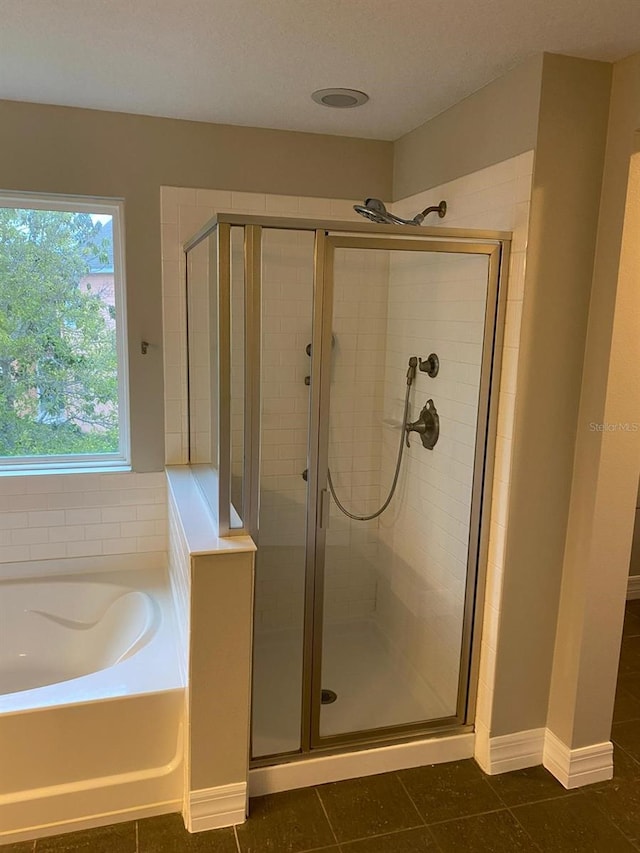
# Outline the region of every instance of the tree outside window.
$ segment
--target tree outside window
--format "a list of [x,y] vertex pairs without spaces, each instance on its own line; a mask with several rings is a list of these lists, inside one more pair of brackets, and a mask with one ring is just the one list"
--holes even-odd
[[118,454],[120,449],[118,359],[113,230],[113,217],[82,211],[0,207],[0,457],[17,461],[35,457]]

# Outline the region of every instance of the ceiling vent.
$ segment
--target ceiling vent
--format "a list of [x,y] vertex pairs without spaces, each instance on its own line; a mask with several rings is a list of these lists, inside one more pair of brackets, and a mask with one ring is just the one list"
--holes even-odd
[[312,93],[311,97],[315,102],[325,106],[342,109],[356,107],[364,104],[369,100],[369,96],[365,93],[357,90],[345,88],[328,88],[318,90]]

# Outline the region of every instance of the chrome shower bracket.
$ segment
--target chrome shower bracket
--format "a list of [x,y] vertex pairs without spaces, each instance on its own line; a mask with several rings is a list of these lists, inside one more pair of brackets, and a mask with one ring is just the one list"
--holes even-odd
[[429,399],[421,411],[420,415],[416,421],[406,423],[405,427],[407,447],[410,447],[409,436],[410,432],[417,432],[420,436],[423,446],[427,449],[432,450],[437,442],[439,437],[439,416],[433,400]]

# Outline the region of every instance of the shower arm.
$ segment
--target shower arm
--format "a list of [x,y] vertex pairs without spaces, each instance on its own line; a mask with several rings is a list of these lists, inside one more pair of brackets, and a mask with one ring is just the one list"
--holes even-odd
[[431,213],[437,213],[440,219],[445,217],[447,210],[447,203],[443,199],[439,204],[427,207],[422,212],[417,214],[412,221],[419,225],[423,222],[427,215]]
[[418,226],[422,224],[427,215],[431,213],[437,213],[440,219],[445,217],[447,210],[447,202],[443,200],[437,205],[429,206],[419,213],[415,215],[412,219],[405,219],[387,211],[386,216],[389,222],[393,224],[404,225],[414,225]]

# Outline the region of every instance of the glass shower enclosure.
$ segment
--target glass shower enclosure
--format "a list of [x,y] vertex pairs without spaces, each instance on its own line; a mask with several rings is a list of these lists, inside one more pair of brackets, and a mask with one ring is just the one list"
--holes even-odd
[[462,729],[473,722],[477,649],[472,637],[482,606],[482,585],[487,535],[482,508],[489,506],[497,391],[510,235],[501,232],[272,218],[220,213],[186,244],[190,464],[224,537],[249,533],[257,543],[255,595],[251,754],[256,765],[372,743],[388,743]]

